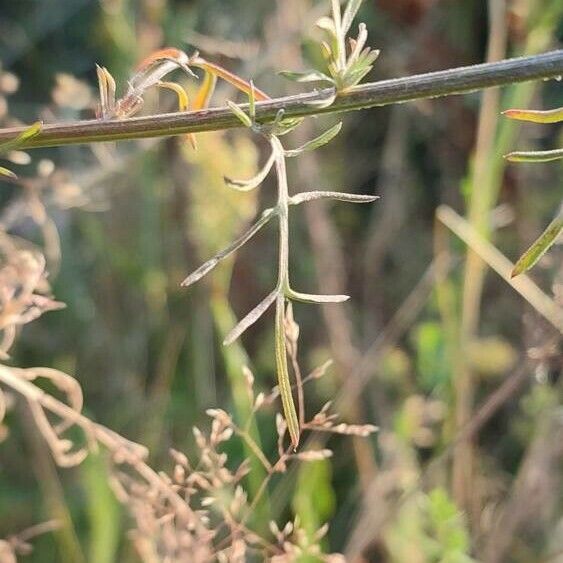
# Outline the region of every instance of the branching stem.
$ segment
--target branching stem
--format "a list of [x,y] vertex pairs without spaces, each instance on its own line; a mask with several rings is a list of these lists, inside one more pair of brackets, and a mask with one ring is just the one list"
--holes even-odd
[[[270,123],[274,121],[279,110],[283,109],[286,118],[341,112],[435,97],[467,93],[487,88],[532,80],[557,78],[563,74],[563,49],[538,55],[509,59],[501,61],[364,84],[340,93],[329,107],[314,105],[332,95],[333,89],[324,89],[308,93],[256,103],[256,120],[261,123]],[[223,107],[191,112],[181,112],[108,121],[98,120],[81,121],[75,123],[45,125],[39,134],[28,140],[22,148],[26,149],[53,146],[168,136],[241,127],[241,123],[228,107]],[[26,129],[20,127],[0,130],[0,143],[13,138]]]

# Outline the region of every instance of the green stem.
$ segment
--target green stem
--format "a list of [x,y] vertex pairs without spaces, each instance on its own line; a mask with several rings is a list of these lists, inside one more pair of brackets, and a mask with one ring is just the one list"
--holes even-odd
[[279,264],[277,289],[279,293],[276,300],[275,337],[275,348],[276,364],[280,394],[285,418],[293,447],[297,448],[299,441],[300,432],[298,420],[292,393],[288,369],[285,336],[285,295],[289,288],[289,230],[288,219],[289,199],[284,151],[283,147],[277,137],[271,136],[270,141],[276,160],[276,166],[278,189],[279,247]]

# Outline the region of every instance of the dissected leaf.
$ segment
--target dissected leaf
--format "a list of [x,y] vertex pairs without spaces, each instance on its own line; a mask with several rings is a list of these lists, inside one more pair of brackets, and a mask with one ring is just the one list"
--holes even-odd
[[342,122],[341,121],[320,135],[296,149],[285,151],[285,157],[294,157],[298,156],[304,152],[316,150],[318,148],[327,144],[338,135],[342,127]]
[[550,110],[528,110],[510,109],[501,113],[509,118],[517,120],[546,124],[551,123],[555,123],[563,121],[563,107]]
[[537,163],[554,161],[563,158],[563,147],[562,149],[558,149],[543,151],[514,151],[504,156],[508,161],[515,162],[524,162]]
[[563,205],[562,205],[557,216],[548,226],[542,234],[518,260],[511,274],[514,277],[532,268],[547,251],[556,242],[563,231]]
[[275,289],[237,324],[226,337],[223,342],[224,345],[229,345],[235,341],[266,312],[276,299],[279,290]]

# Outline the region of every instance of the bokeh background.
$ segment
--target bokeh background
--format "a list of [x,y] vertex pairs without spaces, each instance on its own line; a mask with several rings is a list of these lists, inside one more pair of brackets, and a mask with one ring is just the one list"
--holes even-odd
[[[314,414],[328,400],[335,399],[345,422],[378,424],[380,431],[371,438],[330,437],[333,459],[302,465],[271,484],[268,517],[283,522],[296,514],[313,525],[331,523],[325,550],[344,552],[350,560],[413,562],[440,561],[559,561],[563,547],[561,500],[561,336],[495,273],[473,258],[464,244],[434,219],[437,206],[447,204],[483,232],[490,232],[494,244],[513,261],[538,236],[556,212],[562,193],[561,163],[507,166],[501,155],[511,150],[561,146],[561,130],[556,126],[516,125],[498,115],[510,106],[546,109],[563,105],[563,88],[558,81],[524,84],[495,91],[372,109],[345,115],[342,133],[328,146],[290,162],[289,176],[292,190],[335,189],[382,196],[374,205],[310,203],[291,214],[291,266],[294,285],[306,292],[350,294],[346,305],[293,307],[300,330],[300,362],[305,373],[332,357],[334,364],[327,374],[306,389],[306,411]],[[245,195],[227,190],[222,177],[249,177],[267,153],[263,142],[243,131],[200,134],[197,153],[177,139],[35,150],[30,163],[16,166],[19,175],[33,177],[40,165],[44,178],[28,191],[7,184],[0,187],[1,221],[19,235],[38,242],[50,252],[54,295],[68,306],[25,327],[13,352],[12,365],[54,367],[76,376],[84,391],[87,415],[151,449],[152,466],[169,466],[168,448],[193,451],[192,426],[208,427],[207,408],[218,406],[243,419],[245,411],[242,365],[252,367],[258,391],[275,385],[272,315],[267,315],[229,349],[220,345],[226,332],[271,289],[276,273],[276,233],[268,228],[202,282],[188,290],[180,289],[180,280],[242,230],[275,196],[271,179],[259,190]],[[1,123],[69,121],[92,117],[96,102],[95,63],[106,65],[122,87],[138,61],[164,45],[197,50],[276,96],[303,91],[276,74],[281,69],[306,69],[319,62],[313,27],[330,2],[302,0],[1,0],[0,5]],[[563,4],[557,0],[366,0],[359,14],[370,31],[369,44],[382,51],[369,80],[390,78],[554,49],[563,36]],[[15,408],[4,423],[0,448],[0,538],[52,517],[65,522],[60,531],[37,538],[27,561],[136,561],[126,537],[130,519],[111,494],[102,462],[92,457],[76,469],[57,469],[25,413]],[[554,302],[562,300],[561,248],[556,246],[530,274]],[[44,203],[60,237],[60,261],[56,232],[46,236],[29,220],[9,222],[30,199],[30,191]],[[294,147],[336,122],[335,116],[311,119],[285,142]],[[275,450],[274,408],[260,415],[258,427],[265,454]],[[146,112],[173,110],[174,98],[162,92],[147,100]],[[222,84],[212,103],[244,98]],[[229,452],[235,462],[246,454],[235,442]]]

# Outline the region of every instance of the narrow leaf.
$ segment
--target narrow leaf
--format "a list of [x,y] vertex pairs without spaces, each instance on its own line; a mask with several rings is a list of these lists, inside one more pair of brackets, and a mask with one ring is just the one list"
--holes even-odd
[[299,423],[292,394],[287,362],[285,334],[285,313],[284,309],[285,301],[284,296],[278,294],[276,301],[275,342],[275,351],[279,390],[282,402],[284,417],[286,421],[293,448],[296,449],[299,443],[300,432]]
[[563,148],[561,149],[557,149],[545,151],[518,151],[512,152],[504,156],[508,161],[515,162],[527,162],[534,163],[549,162],[563,158]]
[[241,121],[244,126],[251,128],[252,126],[252,121],[248,115],[237,105],[228,99],[227,104],[234,115]]
[[301,72],[287,71],[283,71],[279,72],[280,75],[290,80],[301,83],[306,82],[318,82],[320,81],[333,83],[332,78],[323,73],[318,71],[311,70],[309,71]]
[[338,135],[342,127],[342,122],[341,121],[320,135],[296,149],[285,151],[285,157],[296,157],[306,151],[312,151],[329,143],[332,139]]
[[248,180],[236,180],[225,176],[224,180],[228,187],[244,192],[249,191],[259,186],[263,182],[270,171],[271,170],[275,160],[275,155],[272,153],[263,167],[254,177]]
[[9,178],[13,179],[17,179],[17,175],[12,171],[6,168],[2,167],[0,167],[0,176],[8,177]]
[[558,215],[549,225],[542,234],[519,259],[511,273],[512,278],[532,268],[547,251],[557,240],[563,231],[563,205]]
[[364,0],[349,0],[344,13],[342,20],[342,33],[347,34],[352,24],[363,1]]
[[223,342],[224,345],[230,345],[236,340],[251,326],[265,313],[274,302],[278,294],[278,290],[277,289],[273,291],[238,323],[229,333],[226,337]]
[[347,301],[350,297],[346,295],[322,295],[302,293],[291,289],[289,289],[286,294],[287,298],[305,303],[314,304],[339,303]]
[[161,81],[156,84],[160,87],[174,91],[177,95],[178,101],[179,111],[187,111],[189,107],[189,98],[187,93],[183,87],[177,83],[165,81]]
[[277,212],[273,207],[264,211],[261,218],[242,235],[234,241],[229,246],[218,253],[212,258],[206,262],[186,278],[180,285],[184,287],[188,287],[202,278],[218,264],[222,260],[226,258],[241,247],[257,233]]
[[322,199],[332,199],[350,203],[370,203],[379,199],[379,196],[355,194],[351,194],[343,192],[321,191],[313,191],[311,192],[304,192],[296,194],[290,198],[290,205],[298,205],[302,203]]
[[40,131],[42,127],[42,122],[39,121],[34,123],[13,139],[7,141],[1,144],[0,145],[0,153],[8,152],[9,151],[20,147],[25,144],[26,141],[37,135]]
[[563,121],[563,107],[562,107],[551,110],[528,110],[510,109],[501,113],[504,115],[512,119],[537,123],[543,123],[543,124],[560,122]]

